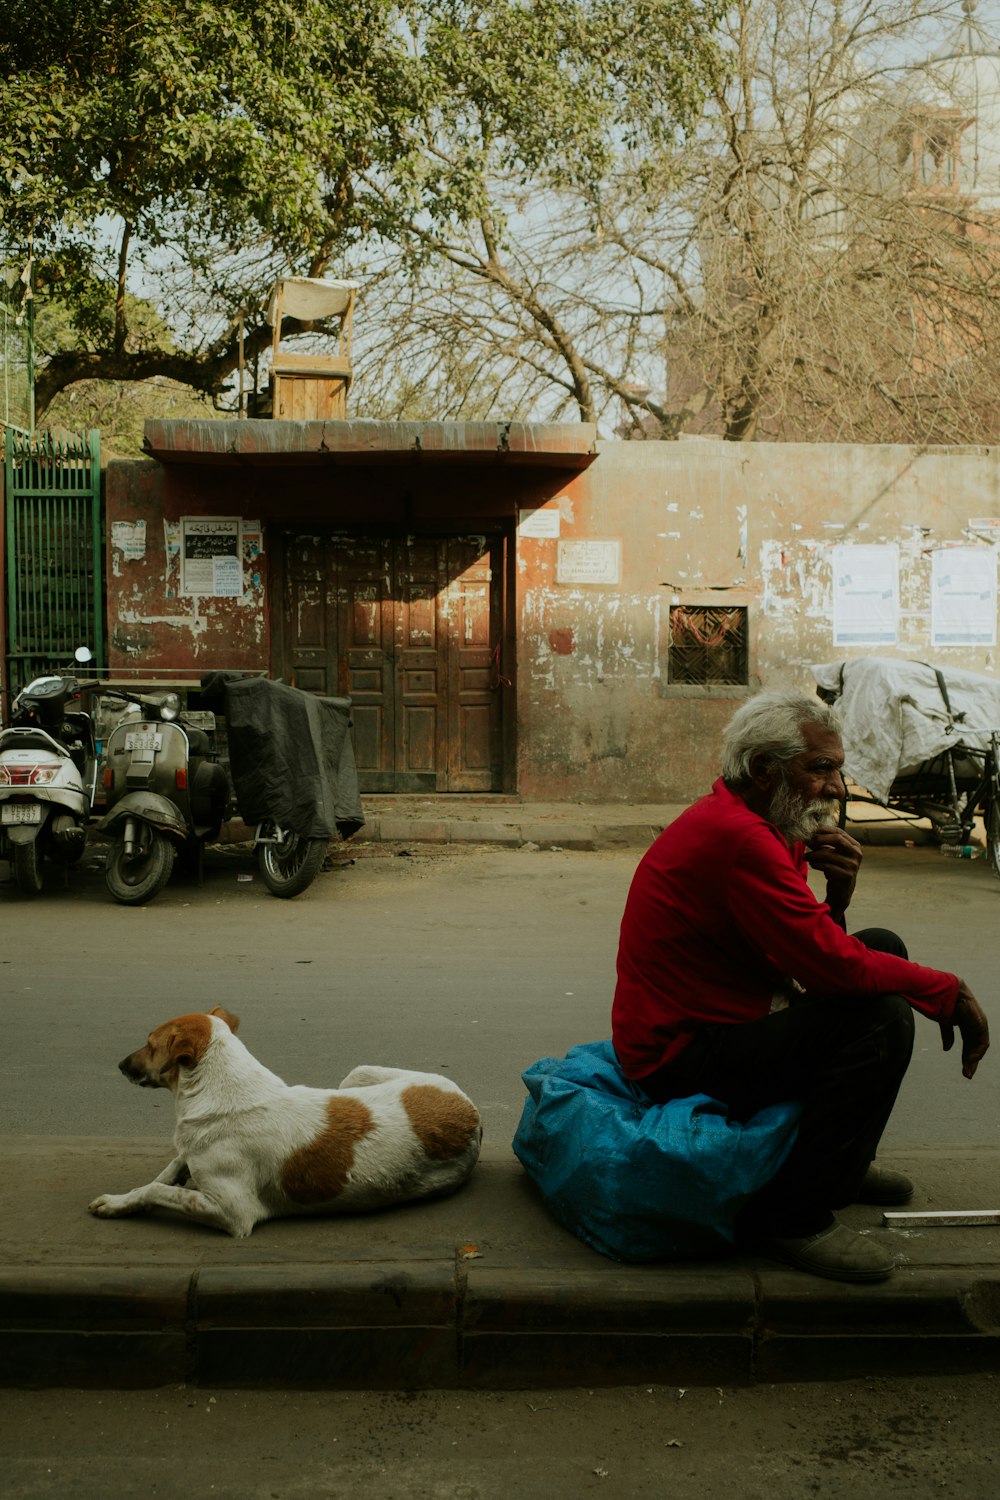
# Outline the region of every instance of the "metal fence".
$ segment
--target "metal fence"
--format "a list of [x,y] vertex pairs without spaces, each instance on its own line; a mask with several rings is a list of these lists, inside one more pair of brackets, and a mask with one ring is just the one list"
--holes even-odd
[[71,665],[76,647],[88,645],[98,662],[104,660],[103,551],[100,494],[100,452],[98,431],[79,435],[38,432],[30,436],[7,428],[5,461],[6,649],[7,684],[12,694],[41,672]]

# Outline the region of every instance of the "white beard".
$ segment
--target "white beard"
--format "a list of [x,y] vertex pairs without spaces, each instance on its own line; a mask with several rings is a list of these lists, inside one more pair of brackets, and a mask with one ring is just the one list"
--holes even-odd
[[807,803],[801,794],[791,791],[787,783],[783,780],[774,794],[767,817],[791,843],[808,841],[822,828],[839,826],[841,803],[837,798],[819,798]]

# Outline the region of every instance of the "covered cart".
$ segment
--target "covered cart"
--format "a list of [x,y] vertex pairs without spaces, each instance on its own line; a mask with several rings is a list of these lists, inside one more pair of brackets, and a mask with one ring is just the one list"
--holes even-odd
[[331,838],[349,838],[364,825],[352,742],[349,698],[320,697],[269,679],[212,672],[201,679],[201,701],[225,717],[230,773],[240,818],[256,828],[255,841],[262,878],[275,895],[292,896],[306,888],[320,868]]
[[997,777],[1000,754],[1000,681],[988,675],[894,658],[868,657],[810,666],[820,697],[838,707],[845,752],[845,772],[867,800],[893,811],[929,819],[935,836],[943,843],[968,843],[977,815],[984,819],[989,857],[995,873],[1000,877],[1000,784]]

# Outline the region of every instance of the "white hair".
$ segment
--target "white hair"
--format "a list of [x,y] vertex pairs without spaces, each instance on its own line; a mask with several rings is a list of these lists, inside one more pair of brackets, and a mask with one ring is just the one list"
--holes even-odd
[[814,723],[839,734],[840,726],[832,709],[816,697],[800,690],[775,690],[757,693],[737,710],[724,731],[722,746],[722,766],[724,783],[732,789],[747,785],[751,779],[751,760],[761,753],[776,764],[786,763],[807,749],[802,730],[805,723]]

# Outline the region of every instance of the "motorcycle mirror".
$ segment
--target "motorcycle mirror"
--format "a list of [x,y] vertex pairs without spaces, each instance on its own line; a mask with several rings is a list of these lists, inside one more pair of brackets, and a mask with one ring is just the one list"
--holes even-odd
[[85,646],[79,646],[74,653],[74,658],[78,663],[83,664],[90,663],[93,659],[93,654],[89,647]]

